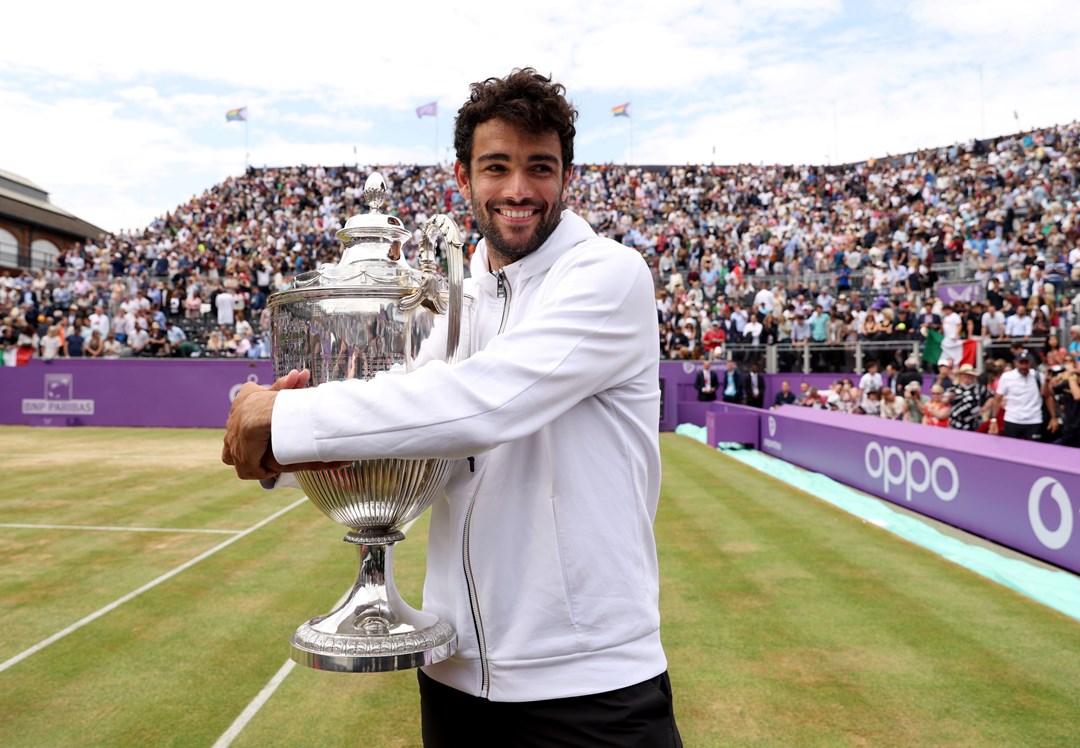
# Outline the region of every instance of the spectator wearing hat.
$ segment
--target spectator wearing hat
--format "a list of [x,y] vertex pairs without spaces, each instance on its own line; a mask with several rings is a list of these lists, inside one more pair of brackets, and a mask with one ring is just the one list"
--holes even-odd
[[1026,440],[1040,440],[1043,421],[1044,398],[1039,375],[1033,369],[1032,356],[1028,350],[1022,349],[1014,358],[1014,368],[1002,374],[998,382],[996,395],[994,395],[989,433],[996,434],[999,430],[995,419],[1000,409],[1004,408],[1004,436]]
[[948,421],[949,428],[970,431],[977,431],[992,407],[993,395],[986,386],[977,381],[978,371],[970,364],[964,363],[957,370],[959,383],[946,390],[945,402],[950,406]]
[[166,330],[162,330],[161,324],[155,321],[151,324],[146,344],[142,351],[142,355],[158,357],[163,357],[169,355],[169,348]]

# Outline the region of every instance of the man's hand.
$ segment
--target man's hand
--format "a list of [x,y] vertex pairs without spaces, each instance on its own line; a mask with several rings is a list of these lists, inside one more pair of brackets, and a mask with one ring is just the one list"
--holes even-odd
[[271,420],[274,403],[278,392],[282,390],[306,388],[310,379],[310,372],[306,369],[301,372],[294,370],[279,379],[268,388],[250,382],[243,386],[232,403],[226,426],[222,456],[224,464],[235,466],[238,477],[242,479],[268,479],[288,471],[329,469],[342,466],[349,463],[306,463],[283,466],[274,459],[271,443]]

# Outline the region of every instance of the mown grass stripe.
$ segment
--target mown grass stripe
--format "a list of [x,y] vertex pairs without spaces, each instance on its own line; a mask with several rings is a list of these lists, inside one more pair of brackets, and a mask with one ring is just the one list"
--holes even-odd
[[[288,659],[266,685],[246,707],[232,724],[219,738],[214,744],[212,748],[228,748],[276,691],[296,665],[294,661]],[[406,536],[410,528],[419,520],[418,516],[399,529]],[[351,590],[343,594],[330,610],[335,610],[344,603]]]
[[186,534],[190,533],[201,534],[218,534],[235,535],[244,532],[239,530],[211,529],[179,528],[130,527],[116,526],[65,525],[51,524],[6,523],[0,523],[0,528],[19,529],[65,530],[82,531],[137,532],[153,532]]
[[61,639],[103,616],[127,602],[152,589],[259,529],[280,516],[307,502],[307,497],[303,497],[250,527],[172,570],[85,617],[0,664],[0,674],[6,670]]

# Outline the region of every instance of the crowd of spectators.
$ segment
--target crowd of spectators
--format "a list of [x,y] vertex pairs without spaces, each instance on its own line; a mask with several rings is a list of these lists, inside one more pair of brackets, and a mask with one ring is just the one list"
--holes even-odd
[[[1008,358],[988,359],[982,371],[969,362],[954,367],[947,361],[942,362],[935,373],[926,376],[917,357],[908,357],[899,371],[890,361],[881,372],[876,361],[871,360],[857,382],[850,377],[837,378],[824,392],[802,380],[798,394],[785,379],[771,406],[795,405],[961,430],[1012,436],[1080,447],[1080,324],[1070,328],[1071,347],[1048,352],[1041,367],[1035,368],[1035,354],[1017,344]],[[927,393],[924,380],[930,380]],[[1012,406],[1007,418],[1006,405]]]
[[[841,166],[577,166],[566,201],[599,231],[639,250],[654,272],[662,356],[674,359],[730,358],[733,347],[780,345],[822,347],[814,365],[828,365],[825,348],[873,342],[923,340],[936,333],[943,349],[974,337],[989,343],[1047,340],[1042,354],[1059,349],[1052,338],[1080,312],[1080,123]],[[267,297],[289,286],[295,275],[339,258],[336,231],[350,215],[366,210],[362,196],[367,167],[256,168],[222,182],[139,231],[105,235],[58,256],[54,267],[0,278],[0,337],[8,364],[39,357],[266,356]],[[448,213],[459,223],[470,255],[480,237],[448,167],[380,166],[391,190],[386,207],[418,235],[429,214]],[[970,282],[975,292],[950,305],[935,291],[947,266],[952,280]],[[900,346],[880,363],[902,364],[905,348]]]

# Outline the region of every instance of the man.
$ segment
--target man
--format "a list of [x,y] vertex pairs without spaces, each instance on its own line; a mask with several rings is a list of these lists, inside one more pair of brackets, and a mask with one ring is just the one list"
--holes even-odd
[[1032,317],[1027,314],[1027,310],[1025,306],[1021,305],[1016,309],[1016,313],[1008,317],[1005,324],[1005,336],[1017,340],[1026,341],[1032,334],[1032,330],[1033,326]]
[[983,314],[981,327],[985,338],[985,342],[1004,340],[1006,319],[1004,314],[992,304],[988,304],[986,310]]
[[725,333],[713,322],[709,321],[704,323],[705,331],[702,337],[702,346],[703,354],[706,359],[714,358],[722,351],[726,337]]
[[957,430],[977,431],[991,408],[992,395],[987,387],[977,381],[978,371],[970,364],[964,363],[957,370],[959,383],[946,391],[946,401],[950,406],[949,427]]
[[746,404],[751,407],[762,408],[764,403],[764,376],[760,370],[759,364],[755,362],[751,364],[750,370],[744,377],[744,388],[746,399]]
[[884,385],[883,379],[879,371],[879,365],[877,361],[872,360],[866,363],[866,368],[858,383],[858,390],[861,396],[870,391],[876,391],[880,392]]
[[405,375],[306,387],[308,374],[291,372],[268,389],[246,384],[233,402],[222,457],[242,478],[265,479],[327,461],[396,457],[461,457],[444,494],[432,507],[424,607],[453,623],[459,649],[450,659],[424,668],[419,677],[424,745],[521,745],[526,737],[538,745],[682,745],[673,717],[666,661],[659,637],[658,576],[652,526],[659,494],[657,331],[653,279],[640,253],[597,236],[585,221],[562,207],[572,170],[575,111],[565,99],[563,87],[529,69],[475,84],[455,123],[456,179],[484,237],[471,260],[477,311],[472,321],[477,353],[452,366],[435,362]]
[[1001,375],[993,402],[989,433],[994,434],[999,433],[996,419],[999,411],[1004,407],[1004,436],[1029,440],[1040,440],[1043,417],[1042,412],[1043,402],[1042,387],[1037,373],[1032,371],[1032,357],[1029,351],[1022,349],[1014,359],[1015,367]]
[[703,363],[701,368],[696,374],[694,386],[697,391],[697,400],[704,402],[711,402],[716,400],[717,391],[719,387],[719,378],[715,372],[711,370],[711,361],[707,358]]
[[897,375],[895,383],[895,389],[898,394],[903,395],[908,384],[912,382],[922,382],[922,375],[919,369],[919,360],[917,356],[911,355],[904,362],[904,369]]
[[787,404],[791,405],[796,403],[796,394],[792,392],[789,380],[783,380],[781,383],[781,391],[777,393],[774,399],[774,408]]
[[903,395],[906,407],[906,411],[902,417],[902,420],[914,423],[922,423],[923,419],[923,410],[929,400],[926,396],[922,395],[921,385],[921,381],[911,381],[904,386]]
[[722,396],[724,402],[735,404],[742,404],[744,397],[744,386],[742,374],[738,370],[735,360],[728,360],[726,364],[726,370],[724,374],[722,385]]
[[963,342],[960,335],[963,324],[963,319],[950,303],[944,303],[943,308],[943,314],[941,322],[942,338],[940,345],[941,349],[939,363],[946,361],[952,362],[961,359],[963,352]]
[[103,339],[107,337],[111,329],[110,320],[104,309],[103,305],[99,303],[94,305],[94,312],[89,315],[89,325],[91,330],[98,330]]

